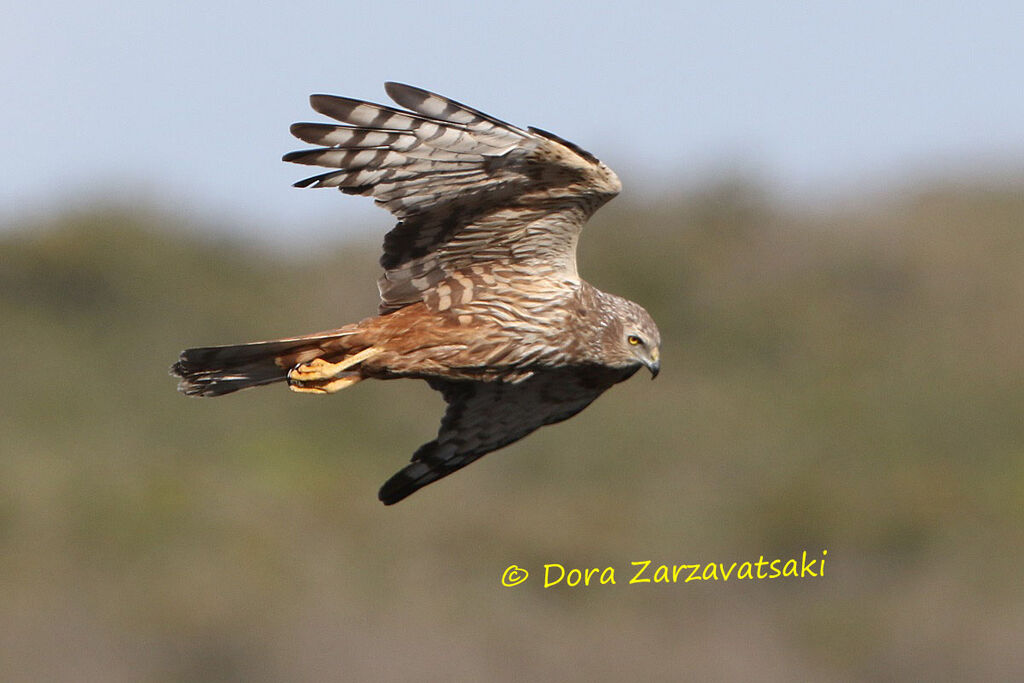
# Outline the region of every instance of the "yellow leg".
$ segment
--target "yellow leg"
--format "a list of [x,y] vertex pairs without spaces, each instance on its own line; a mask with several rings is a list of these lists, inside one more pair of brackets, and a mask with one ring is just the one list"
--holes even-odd
[[310,382],[337,378],[350,368],[380,353],[380,349],[372,346],[351,356],[346,357],[337,363],[331,363],[320,358],[316,358],[306,363],[301,363],[290,370],[288,374],[289,380],[297,382]]

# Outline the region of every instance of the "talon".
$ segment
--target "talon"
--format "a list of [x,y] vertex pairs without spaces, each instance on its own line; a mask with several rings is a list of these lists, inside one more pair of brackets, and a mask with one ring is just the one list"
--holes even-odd
[[336,378],[350,368],[380,353],[380,349],[372,346],[351,356],[346,357],[337,363],[331,363],[319,357],[297,365],[289,371],[288,378],[297,382],[308,382],[320,380],[328,380]]
[[333,370],[336,365],[318,357],[308,362],[299,364],[294,367],[289,371],[288,376],[289,380],[302,381],[309,381],[321,379],[326,379],[335,376]]

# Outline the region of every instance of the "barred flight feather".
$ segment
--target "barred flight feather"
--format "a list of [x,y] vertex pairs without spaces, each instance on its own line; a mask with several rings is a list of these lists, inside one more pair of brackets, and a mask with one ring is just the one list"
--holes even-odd
[[414,86],[388,81],[385,85],[385,91],[399,105],[434,119],[463,124],[475,129],[483,129],[483,122],[491,124],[490,129],[500,129],[526,136],[525,132],[518,128],[473,108],[450,99]]
[[[403,221],[387,236],[382,261],[387,271],[380,284],[382,313],[410,301],[409,283],[401,266],[433,253],[441,257],[433,261],[440,275],[426,279],[429,287],[467,265],[510,258],[552,260],[571,279],[575,279],[575,241],[582,224],[597,207],[617,192],[620,186],[615,174],[584,150],[540,129],[524,130],[455,101],[412,86],[388,82],[386,91],[405,111],[346,97],[315,95],[310,98],[313,109],[346,125],[299,123],[291,128],[297,138],[326,147],[286,154],[286,161],[339,169],[296,182],[299,187],[336,187],[347,193],[369,195]],[[521,227],[533,221],[533,234],[523,235]]]

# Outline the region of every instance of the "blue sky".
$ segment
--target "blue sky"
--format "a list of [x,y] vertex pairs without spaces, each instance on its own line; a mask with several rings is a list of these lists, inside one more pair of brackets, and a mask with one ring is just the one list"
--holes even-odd
[[787,196],[814,199],[850,187],[878,188],[916,174],[941,175],[969,167],[1024,167],[1024,3],[754,2],[681,3],[543,2],[287,2],[58,2],[9,4],[4,10],[5,38],[0,47],[0,82],[6,103],[0,110],[0,217],[20,216],[108,195],[218,217],[227,229],[287,239],[364,224],[371,215],[383,231],[391,221],[365,199],[289,187],[306,169],[280,162],[281,153],[304,146],[286,132],[294,120],[319,120],[305,100],[314,91],[382,100],[384,80],[405,81],[440,92],[514,123],[550,129],[597,154],[622,175],[627,192],[698,180],[726,169],[750,171]]

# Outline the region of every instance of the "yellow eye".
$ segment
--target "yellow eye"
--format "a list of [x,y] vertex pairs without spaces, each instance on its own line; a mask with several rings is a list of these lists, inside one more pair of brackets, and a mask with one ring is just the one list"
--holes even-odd
[[631,345],[638,345],[642,343],[641,338],[635,335],[629,335],[627,338],[628,343]]

